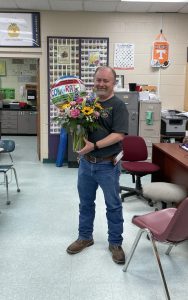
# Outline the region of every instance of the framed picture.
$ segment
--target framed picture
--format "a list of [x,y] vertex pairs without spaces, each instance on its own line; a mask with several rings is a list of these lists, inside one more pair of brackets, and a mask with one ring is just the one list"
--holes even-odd
[[117,73],[116,78],[116,86],[119,88],[124,88],[124,75],[118,75]]
[[0,76],[5,76],[6,74],[6,62],[2,60],[0,60]]
[[0,47],[40,47],[40,13],[36,12],[31,13],[29,12],[1,12],[0,15],[0,37],[1,35],[0,43]]
[[100,51],[93,50],[89,50],[88,55],[89,68],[90,67],[95,67],[100,66]]
[[66,65],[70,64],[70,46],[58,46],[57,61],[57,63]]

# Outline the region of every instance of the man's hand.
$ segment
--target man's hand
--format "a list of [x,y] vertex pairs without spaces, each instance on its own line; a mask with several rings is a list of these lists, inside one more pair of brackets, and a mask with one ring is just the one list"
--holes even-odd
[[78,151],[76,152],[80,155],[83,155],[88,153],[94,150],[94,144],[86,139],[84,137],[85,145],[80,151]]

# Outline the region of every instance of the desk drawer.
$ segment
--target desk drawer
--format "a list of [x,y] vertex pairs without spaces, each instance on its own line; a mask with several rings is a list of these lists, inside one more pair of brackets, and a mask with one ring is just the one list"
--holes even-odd
[[153,103],[141,102],[140,105],[140,110],[139,119],[142,120],[146,120],[146,112],[148,111],[153,112],[153,121],[160,120],[161,118],[161,105],[160,101],[159,103]]
[[139,135],[143,137],[159,137],[160,135],[160,129],[161,125],[159,121],[158,122],[154,122],[154,124],[152,125],[148,125],[144,122],[146,121],[140,121],[139,128]]

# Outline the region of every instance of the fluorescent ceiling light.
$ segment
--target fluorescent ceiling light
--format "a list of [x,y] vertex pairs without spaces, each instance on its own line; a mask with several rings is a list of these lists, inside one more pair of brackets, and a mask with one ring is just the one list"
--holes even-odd
[[153,3],[152,2],[158,3],[160,2],[167,3],[188,3],[188,1],[184,0],[120,0],[123,2],[144,2],[151,3],[149,2]]

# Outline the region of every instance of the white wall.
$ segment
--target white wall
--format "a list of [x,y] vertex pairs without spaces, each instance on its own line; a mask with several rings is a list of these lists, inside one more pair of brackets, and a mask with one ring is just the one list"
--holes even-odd
[[[184,104],[185,81],[188,38],[188,19],[187,14],[162,14],[158,13],[154,14],[148,13],[123,13],[67,12],[41,12],[41,37],[42,41],[40,57],[40,80],[41,142],[41,158],[48,158],[48,106],[47,83],[47,36],[61,36],[84,37],[109,37],[110,45],[110,65],[113,66],[113,57],[114,43],[121,42],[133,43],[135,46],[135,66],[134,70],[118,71],[118,74],[124,74],[126,86],[129,82],[135,82],[139,84],[145,84],[156,85],[162,102],[162,108],[183,110]],[[170,55],[171,65],[165,69],[153,69],[150,65],[152,43],[160,32],[161,28],[170,45]],[[14,49],[7,49],[7,53],[14,52]],[[36,56],[39,51],[36,48]],[[32,49],[32,55],[35,56],[35,54]],[[6,48],[2,51],[6,52]]]

